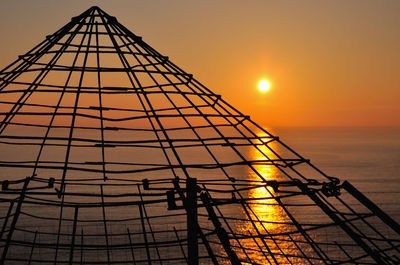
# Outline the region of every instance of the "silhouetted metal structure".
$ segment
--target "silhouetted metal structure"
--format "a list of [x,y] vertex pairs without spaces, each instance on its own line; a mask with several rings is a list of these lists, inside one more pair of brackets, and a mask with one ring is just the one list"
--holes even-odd
[[400,226],[349,183],[326,175],[312,164],[222,99],[123,26],[117,20],[97,7],[91,7],[0,72],[0,173],[2,188],[0,194],[1,264],[287,264],[399,264]]

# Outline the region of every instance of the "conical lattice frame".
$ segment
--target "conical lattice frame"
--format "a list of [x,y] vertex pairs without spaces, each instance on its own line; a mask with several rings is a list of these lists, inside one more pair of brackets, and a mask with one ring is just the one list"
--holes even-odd
[[0,173],[2,188],[0,194],[1,264],[197,264],[397,264],[399,260],[399,225],[350,184],[325,174],[270,133],[244,115],[154,49],[98,7],[92,7],[83,13],[0,72]]

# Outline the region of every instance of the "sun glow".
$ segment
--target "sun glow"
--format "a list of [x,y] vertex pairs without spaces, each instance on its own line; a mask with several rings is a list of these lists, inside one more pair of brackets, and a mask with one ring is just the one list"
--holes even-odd
[[258,87],[261,92],[265,93],[270,90],[271,85],[269,81],[265,79],[261,80],[258,84]]
[[[271,186],[264,186],[261,181],[261,177],[266,180],[280,180],[279,175],[279,170],[270,161],[278,158],[271,149],[278,150],[275,142],[266,143],[272,139],[266,135],[258,135],[262,139],[257,143],[257,147],[252,147],[248,149],[250,158],[254,163],[251,169],[248,167],[248,180],[256,183],[257,187],[248,190],[248,197],[252,199],[248,207],[248,213],[256,222],[248,222],[238,228],[243,235],[250,235],[254,236],[261,235],[265,236],[264,240],[260,238],[252,240],[243,240],[241,244],[249,249],[256,249],[264,244],[268,244],[268,247],[272,253],[279,253],[282,249],[286,250],[292,247],[288,242],[285,236],[279,236],[280,233],[284,234],[290,231],[285,223],[288,222],[286,214],[278,204],[276,197],[280,197],[279,191],[274,191]],[[247,255],[258,264],[266,264],[266,259],[265,255],[259,252],[249,252]],[[276,255],[277,264],[287,264],[284,256]],[[241,258],[245,259],[244,253]],[[277,236],[270,237],[271,234]]]

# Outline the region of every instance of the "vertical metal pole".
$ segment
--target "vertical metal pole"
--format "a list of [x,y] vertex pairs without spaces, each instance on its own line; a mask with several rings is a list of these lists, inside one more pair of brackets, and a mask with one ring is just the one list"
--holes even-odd
[[70,250],[69,263],[70,265],[73,264],[74,253],[75,245],[76,230],[77,226],[78,212],[79,208],[77,207],[75,207],[74,217],[73,226],[72,236]]
[[81,241],[80,256],[80,264],[82,265],[83,263],[83,252],[84,240],[83,229],[81,229]]
[[189,264],[194,265],[199,265],[198,254],[198,249],[197,226],[198,221],[197,200],[197,179],[193,178],[187,178],[186,183],[186,188],[187,194],[186,198],[187,220],[187,228],[188,250],[188,258]]
[[128,237],[131,251],[132,259],[134,265],[136,265],[136,262],[134,252],[133,245],[130,232],[129,228],[127,228]]
[[103,223],[105,235],[107,259],[108,265],[110,264],[110,256],[109,241],[108,237],[107,222],[105,208],[104,203],[105,205],[104,198],[103,186],[101,183],[100,186],[101,195],[102,211]]
[[4,232],[8,223],[9,218],[11,214],[12,208],[13,210],[14,201],[14,200],[10,202],[10,205],[5,219],[0,233],[0,239],[2,239],[3,235]]
[[28,265],[30,265],[32,260],[33,254],[34,249],[35,247],[37,236],[37,231],[36,229],[34,236],[34,238],[32,244],[30,255],[28,263]]
[[[199,234],[199,235],[205,248],[206,248],[208,254],[211,259],[213,264],[215,265],[219,265],[219,263],[214,254],[209,242],[206,237],[198,223],[197,221],[196,226],[197,233]],[[176,190],[183,202],[186,213],[188,210],[187,203],[187,200],[184,195],[182,190],[179,185],[179,179],[176,179],[172,181]]]
[[30,182],[30,178],[29,177],[25,179],[24,185],[20,194],[16,208],[13,217],[6,240],[1,257],[0,262],[1,265],[5,263],[8,250],[11,243],[12,236],[15,229],[18,218],[21,211],[22,204],[24,200],[26,191],[29,183]]
[[141,218],[141,223],[143,234],[144,240],[146,251],[148,262],[149,265],[151,265],[151,257],[150,253],[149,246],[147,238],[146,229],[144,220],[143,211],[142,207],[144,207],[143,204],[138,204],[140,216]]

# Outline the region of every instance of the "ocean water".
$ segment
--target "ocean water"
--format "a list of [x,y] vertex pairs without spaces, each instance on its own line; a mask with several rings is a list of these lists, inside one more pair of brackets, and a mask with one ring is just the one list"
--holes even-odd
[[329,175],[337,177],[342,181],[347,180],[362,192],[375,203],[399,222],[400,222],[400,127],[343,127],[331,128],[309,127],[299,128],[288,127],[284,128],[272,128],[271,131],[280,137],[280,139],[304,157],[310,159],[312,163],[324,172]]
[[[336,177],[343,181],[347,180],[400,223],[400,128],[291,128],[273,128],[268,130],[273,134],[279,136],[282,141],[305,158],[310,159],[313,164],[328,175]],[[104,225],[102,221],[103,215],[108,219],[107,227],[111,244],[125,244],[129,242],[126,232],[128,228],[136,242],[142,243],[140,219],[137,215],[138,209],[128,207],[107,207],[103,213],[101,207],[80,209],[77,227],[78,244],[86,244],[84,251],[76,250],[74,259],[94,262],[107,259],[105,250],[86,246],[104,244]],[[18,239],[31,242],[35,231],[42,233],[37,243],[54,244],[59,224],[52,219],[31,224],[32,217],[23,214],[18,221],[19,232],[13,236]],[[261,218],[267,221],[267,229],[272,233],[287,232],[291,227],[273,222],[290,222],[278,206],[261,202],[252,206],[252,210]],[[152,152],[133,153],[126,150],[113,153],[112,149],[107,151],[108,159],[112,161],[143,163],[147,162],[164,163]],[[182,216],[171,218],[152,218],[152,228],[156,231],[171,230],[176,227],[181,238],[185,238],[186,221],[182,210]],[[61,231],[66,234],[59,240],[67,245],[71,242],[72,225],[74,218],[74,207],[63,209],[63,227]],[[39,209],[33,206],[25,206],[22,212],[53,218],[60,216],[59,207],[51,206]],[[104,194],[133,193],[137,192],[136,183],[116,182],[118,186],[104,187]],[[99,161],[99,150],[89,153],[83,148],[75,148],[73,155],[73,162]],[[18,160],[28,159],[32,154],[26,146],[21,150],[11,146],[7,152],[3,152],[3,159]],[[294,213],[304,222],[323,222],[324,218],[318,219],[318,211],[305,208]],[[183,153],[183,160],[194,161],[199,164],[208,162],[201,152]],[[152,216],[166,216],[172,212],[167,210],[164,205],[148,207],[147,215]],[[233,209],[230,205],[220,209],[229,216],[241,218],[246,217],[240,205]],[[232,222],[234,229],[240,233],[256,233],[250,223]],[[45,159],[56,159],[62,161],[64,149],[55,147],[47,150]],[[257,170],[266,177],[279,177],[278,172],[272,166],[258,165]],[[111,260],[130,260],[130,250],[126,248],[111,253]],[[47,257],[54,258],[54,250],[48,247],[41,251],[39,247],[33,254],[39,260]],[[327,230],[323,233],[314,236],[322,241],[333,240],[333,236],[340,237],[336,230]],[[241,168],[233,168],[229,173],[235,176],[243,175],[248,179],[255,179],[254,174]],[[214,176],[212,169],[192,169],[192,176],[204,177]],[[248,197],[269,197],[263,187],[249,191]],[[70,184],[67,191],[84,192],[87,187]],[[137,247],[134,251],[137,259],[146,259],[143,248]],[[60,260],[68,261],[70,250],[67,248],[58,254]],[[158,233],[157,240],[174,240],[174,235]],[[203,208],[200,220],[202,227],[210,223]],[[219,149],[214,151],[219,158],[229,159],[228,153]],[[260,159],[254,151],[243,149],[250,159]],[[45,173],[57,175],[58,170],[38,170],[38,177]],[[99,197],[84,197],[85,203],[100,202]],[[82,137],[98,139],[98,135],[80,131]],[[73,172],[68,176],[75,180],[82,178],[82,172]],[[166,248],[164,254],[173,259],[178,254]],[[164,171],[156,171],[151,177],[158,178],[165,178]],[[139,180],[148,176],[145,171],[132,175]],[[10,251],[10,257],[19,258],[18,247]],[[128,165],[114,165],[108,169],[129,169]],[[125,133],[118,135],[125,139],[133,138],[132,133]],[[100,194],[99,186],[92,186],[90,192]],[[253,259],[262,261],[263,255],[255,253]],[[83,176],[97,178],[102,175],[85,173]],[[106,203],[126,199],[106,198]],[[12,176],[14,169],[9,172],[3,171],[2,174]],[[4,206],[1,210],[3,216],[8,208]],[[151,256],[156,257],[155,249],[152,249]],[[100,168],[100,165],[88,165],[94,168]],[[212,173],[204,176],[204,171]],[[200,249],[200,253],[205,253],[205,249]],[[29,135],[33,132],[20,132]],[[54,201],[54,195],[48,198]],[[148,232],[151,225],[146,225]],[[256,247],[249,242],[249,247]],[[281,264],[286,264],[283,258]],[[122,222],[116,219],[127,220]],[[25,230],[31,231],[28,235]],[[289,243],[286,247],[290,249]]]

